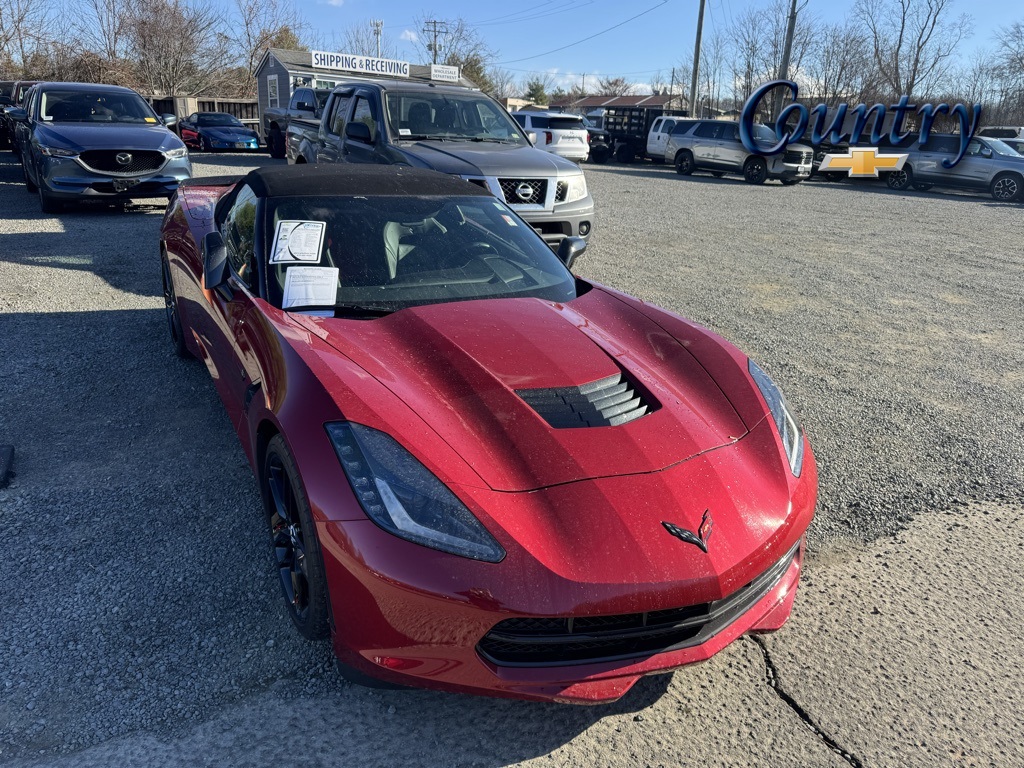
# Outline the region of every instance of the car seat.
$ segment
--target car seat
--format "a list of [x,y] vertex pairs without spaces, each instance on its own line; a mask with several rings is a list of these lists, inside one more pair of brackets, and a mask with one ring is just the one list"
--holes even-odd
[[424,102],[417,102],[410,107],[408,121],[410,132],[415,135],[428,135],[433,132],[434,126],[432,121],[431,110],[430,106]]

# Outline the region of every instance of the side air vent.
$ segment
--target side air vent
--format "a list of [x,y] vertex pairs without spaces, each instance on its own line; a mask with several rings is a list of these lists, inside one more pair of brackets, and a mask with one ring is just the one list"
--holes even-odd
[[516,390],[517,394],[554,428],[570,428],[618,426],[639,418],[654,409],[624,376],[620,373],[577,387],[566,387],[543,389]]

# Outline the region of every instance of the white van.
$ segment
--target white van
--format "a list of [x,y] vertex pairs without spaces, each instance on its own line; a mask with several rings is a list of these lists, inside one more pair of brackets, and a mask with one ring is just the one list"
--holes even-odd
[[572,114],[555,112],[538,112],[526,111],[511,113],[513,117],[532,138],[536,147],[555,154],[578,163],[587,159],[590,151],[590,135],[580,116]]
[[666,152],[669,137],[678,124],[683,123],[693,124],[695,120],[679,117],[666,116],[656,118],[652,124],[647,137],[646,154],[655,162],[665,162]]

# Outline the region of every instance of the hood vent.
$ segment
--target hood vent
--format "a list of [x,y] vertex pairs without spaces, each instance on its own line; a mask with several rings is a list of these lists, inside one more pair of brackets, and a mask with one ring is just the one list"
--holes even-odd
[[515,390],[517,394],[554,428],[572,428],[618,426],[639,418],[654,409],[627,379],[621,373],[576,387],[564,387],[543,389]]

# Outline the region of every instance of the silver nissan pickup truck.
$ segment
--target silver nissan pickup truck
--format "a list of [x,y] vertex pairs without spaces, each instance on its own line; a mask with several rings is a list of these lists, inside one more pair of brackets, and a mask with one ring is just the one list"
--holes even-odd
[[590,237],[594,221],[594,206],[583,172],[575,163],[534,147],[524,131],[501,105],[483,93],[467,87],[398,79],[373,81],[355,81],[335,87],[325,105],[318,128],[300,124],[289,126],[287,141],[288,163],[330,163],[337,162],[402,164],[431,169],[457,176],[483,187],[510,206],[554,248],[567,236]]

